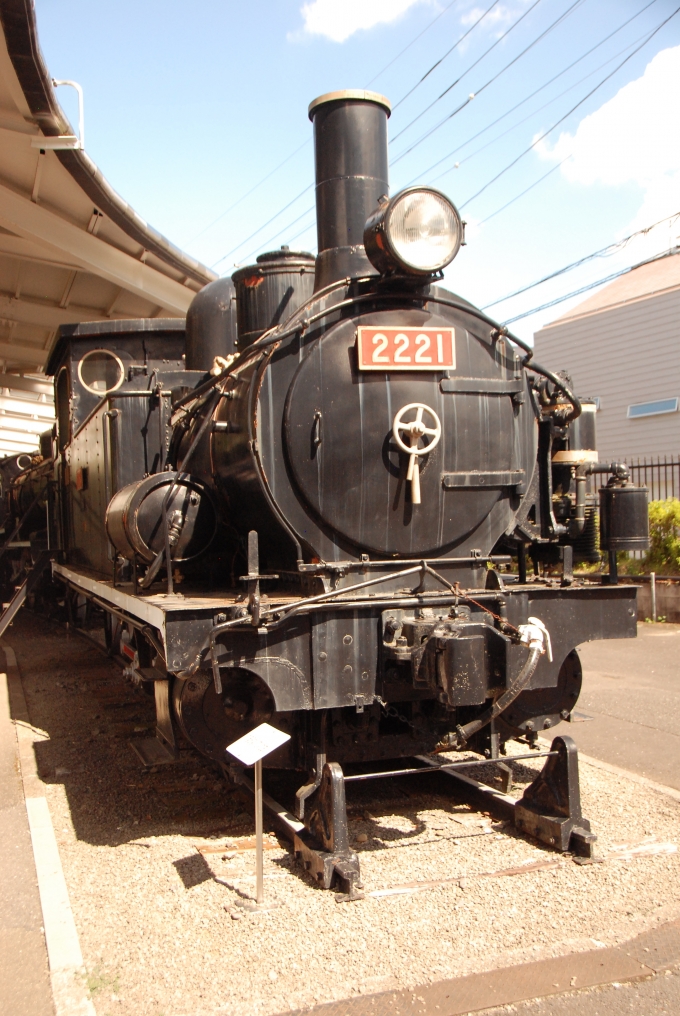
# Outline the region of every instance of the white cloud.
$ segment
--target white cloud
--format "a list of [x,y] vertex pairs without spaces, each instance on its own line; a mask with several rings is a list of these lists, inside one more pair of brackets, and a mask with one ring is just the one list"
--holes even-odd
[[369,29],[378,24],[391,23],[403,15],[408,9],[426,0],[312,0],[303,5],[301,11],[304,21],[304,32],[309,35],[321,35],[341,44],[357,31]]
[[[500,4],[490,11],[483,19],[482,24],[487,26],[496,26],[500,24],[504,25],[519,16],[519,10],[512,10]],[[485,3],[484,7],[474,7],[460,18],[461,24],[465,26],[471,25],[478,21],[484,12],[486,5]]]
[[[585,186],[602,185],[614,187],[637,185],[642,194],[641,204],[633,220],[621,231],[621,236],[653,223],[680,210],[680,46],[660,51],[647,66],[642,76],[621,88],[618,93],[595,112],[582,120],[574,134],[562,133],[552,148],[544,142],[536,147],[544,158],[561,160],[570,155],[560,171],[568,181]],[[658,229],[636,246],[635,255],[647,256],[662,249],[669,242],[677,242],[677,223],[671,235],[661,236]]]

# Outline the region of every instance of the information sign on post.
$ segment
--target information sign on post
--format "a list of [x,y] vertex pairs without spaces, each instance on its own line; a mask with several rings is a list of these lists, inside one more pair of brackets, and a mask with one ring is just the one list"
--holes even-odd
[[290,739],[290,735],[266,723],[263,723],[227,747],[227,751],[247,766],[254,766],[256,846],[256,905],[262,905],[264,901],[263,882],[263,801],[262,772],[262,759]]

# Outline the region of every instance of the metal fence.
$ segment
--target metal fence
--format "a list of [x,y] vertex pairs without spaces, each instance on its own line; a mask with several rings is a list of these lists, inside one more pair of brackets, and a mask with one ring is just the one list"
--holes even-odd
[[680,458],[660,457],[644,459],[623,458],[631,472],[631,479],[637,484],[649,487],[649,500],[660,500],[672,497],[680,497]]

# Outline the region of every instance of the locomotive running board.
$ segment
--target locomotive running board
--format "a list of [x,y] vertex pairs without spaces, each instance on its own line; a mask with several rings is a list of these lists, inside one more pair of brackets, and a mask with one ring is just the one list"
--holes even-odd
[[[468,801],[481,809],[492,811],[502,818],[512,821],[518,830],[555,849],[584,857],[592,857],[596,836],[591,830],[589,821],[582,816],[578,770],[578,757],[576,745],[570,737],[560,736],[554,739],[542,770],[518,800],[491,787],[453,770],[441,769],[443,775],[456,781],[456,790]],[[430,767],[440,768],[441,763],[426,755],[418,755],[417,760]],[[505,756],[505,763],[512,761],[512,756]]]
[[[334,853],[324,850],[305,825],[268,794],[263,791],[263,804],[277,827],[284,837],[292,841],[296,858],[314,879],[326,889],[331,889],[335,882],[339,883],[342,894],[335,898],[337,902],[353,901],[363,899],[359,862],[356,854],[351,851]],[[239,767],[230,768],[228,776],[254,799],[255,793],[254,784]]]

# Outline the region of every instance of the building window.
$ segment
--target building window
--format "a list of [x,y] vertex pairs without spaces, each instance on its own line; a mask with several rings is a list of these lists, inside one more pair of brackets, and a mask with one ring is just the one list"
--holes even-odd
[[679,397],[675,397],[655,401],[630,405],[628,406],[627,415],[631,419],[658,415],[678,412],[679,402]]

